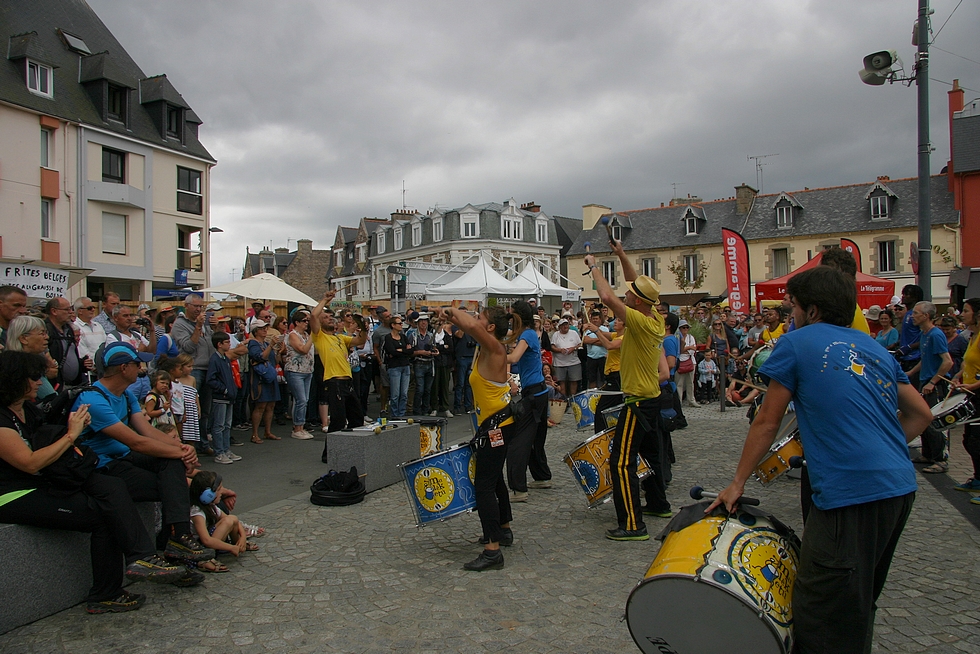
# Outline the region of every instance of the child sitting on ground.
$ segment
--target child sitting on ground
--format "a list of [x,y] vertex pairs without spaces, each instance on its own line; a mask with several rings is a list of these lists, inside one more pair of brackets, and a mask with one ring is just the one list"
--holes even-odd
[[[212,548],[217,552],[228,552],[237,557],[244,551],[258,551],[258,545],[248,542],[246,530],[236,516],[224,512],[216,505],[222,494],[221,477],[214,472],[202,470],[196,473],[190,481],[189,490],[191,506],[190,514],[192,527],[202,545]],[[225,572],[228,568],[218,563],[219,569],[205,570],[209,572]]]

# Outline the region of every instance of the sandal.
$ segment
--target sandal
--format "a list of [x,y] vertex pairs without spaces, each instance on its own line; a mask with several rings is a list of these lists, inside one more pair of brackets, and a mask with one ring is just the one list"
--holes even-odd
[[944,462],[937,462],[927,467],[922,469],[921,472],[925,473],[934,474],[944,473],[948,472],[948,463]]
[[267,440],[278,441],[282,440],[281,438],[271,433],[269,434],[264,435],[264,439]]
[[254,543],[248,542],[246,544],[245,551],[254,552],[259,550],[260,549],[258,545]]
[[197,567],[201,572],[212,573],[223,573],[231,571],[226,565],[212,558],[210,560],[198,562]]
[[251,437],[250,442],[254,444],[262,444],[263,440],[259,437],[258,436],[255,436]]
[[264,528],[242,522],[240,524],[245,531],[247,538],[256,538],[264,536],[266,532]]
[[933,463],[933,461],[920,455],[912,459],[912,463],[917,464],[929,464]]

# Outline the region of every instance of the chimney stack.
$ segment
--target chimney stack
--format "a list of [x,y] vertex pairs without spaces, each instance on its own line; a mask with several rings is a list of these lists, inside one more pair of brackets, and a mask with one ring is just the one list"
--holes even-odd
[[735,188],[736,192],[736,214],[742,216],[746,215],[749,211],[752,205],[754,199],[759,191],[743,183]]

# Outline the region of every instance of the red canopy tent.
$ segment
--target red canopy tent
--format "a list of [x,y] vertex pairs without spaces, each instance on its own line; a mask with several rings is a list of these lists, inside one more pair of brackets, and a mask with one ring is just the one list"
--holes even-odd
[[[886,306],[894,295],[895,284],[893,280],[878,278],[858,271],[856,276],[857,282],[857,296],[858,304],[862,309],[866,309],[875,304],[881,307]],[[789,279],[800,272],[819,265],[823,252],[819,253],[790,274],[774,279],[755,284],[755,295],[757,308],[761,307],[761,301],[766,300],[782,300],[786,292],[786,284]]]

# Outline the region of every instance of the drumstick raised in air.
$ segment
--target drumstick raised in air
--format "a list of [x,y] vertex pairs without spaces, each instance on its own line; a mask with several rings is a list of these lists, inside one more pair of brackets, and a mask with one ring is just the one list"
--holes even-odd
[[[587,254],[591,254],[591,242],[587,240],[584,244],[584,247]],[[583,273],[582,272],[583,276],[587,276],[591,273],[591,268],[589,269]]]
[[[690,491],[690,495],[694,500],[709,499],[716,499],[719,494],[706,491],[700,486],[693,486]],[[738,499],[737,503],[745,505],[758,506],[760,503],[760,499],[743,496]]]

